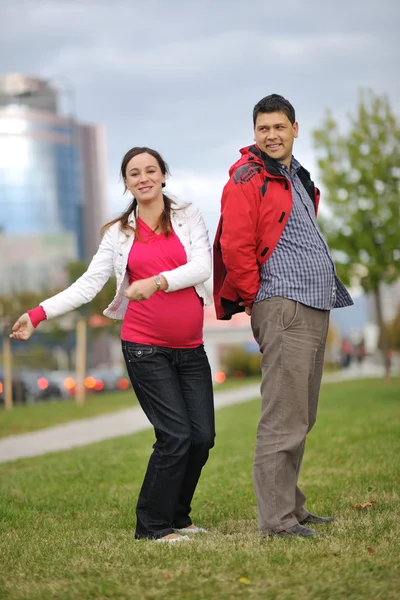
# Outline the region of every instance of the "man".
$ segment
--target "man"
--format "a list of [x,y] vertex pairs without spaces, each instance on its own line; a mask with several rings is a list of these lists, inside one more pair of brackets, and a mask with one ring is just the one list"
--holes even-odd
[[251,317],[251,326],[262,355],[261,418],[258,427],[254,463],[254,483],[258,506],[260,533],[268,535],[311,537],[318,534],[307,525],[333,521],[333,517],[319,517],[304,509],[305,496],[297,485],[307,434],[315,424],[330,310],[353,304],[350,295],[337,277],[329,250],[316,221],[320,193],[311,180],[309,174],[292,155],[294,140],[299,134],[293,106],[284,97],[274,94],[264,98],[255,105],[253,116],[255,145],[241,149],[242,157],[230,168],[230,178],[223,191],[221,206],[221,217],[214,245],[214,297],[218,319],[230,319],[233,313],[245,310]]

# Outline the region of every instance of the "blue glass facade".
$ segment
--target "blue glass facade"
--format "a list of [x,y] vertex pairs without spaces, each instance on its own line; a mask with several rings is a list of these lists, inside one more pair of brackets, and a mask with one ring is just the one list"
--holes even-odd
[[11,111],[6,110],[0,111],[0,229],[7,235],[42,234],[71,232],[76,236],[77,254],[82,259],[84,255],[83,224],[83,188],[80,155],[77,130],[74,124],[54,115],[42,113],[39,118],[29,111]]

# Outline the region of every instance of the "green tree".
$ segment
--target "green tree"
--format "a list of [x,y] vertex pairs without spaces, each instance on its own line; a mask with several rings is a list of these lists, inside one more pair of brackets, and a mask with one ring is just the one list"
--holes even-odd
[[394,282],[400,275],[400,126],[398,118],[394,113],[386,96],[377,96],[371,91],[363,90],[360,95],[356,115],[350,115],[347,131],[342,133],[331,112],[328,112],[321,127],[314,131],[314,139],[324,190],[324,198],[330,211],[329,217],[322,220],[322,227],[330,247],[336,251],[335,256],[339,276],[347,283],[358,280],[365,292],[373,295],[386,369],[386,375],[389,376],[388,340],[385,329],[381,301],[381,284]]

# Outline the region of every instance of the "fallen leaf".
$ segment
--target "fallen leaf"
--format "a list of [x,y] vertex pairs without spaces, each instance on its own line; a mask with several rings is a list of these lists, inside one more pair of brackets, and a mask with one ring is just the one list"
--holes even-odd
[[204,504],[209,505],[214,505],[214,502],[210,500],[205,499],[204,501],[203,499]]
[[164,573],[165,578],[165,582],[166,584],[170,584],[172,581],[172,576],[170,572],[166,571]]
[[352,508],[361,509],[373,508],[375,506],[376,502],[376,501],[372,499],[361,503],[357,503],[352,506]]
[[245,577],[242,577],[238,579],[239,582],[243,584],[249,585],[250,584],[250,580],[249,579]]
[[367,548],[369,554],[372,555],[374,554],[375,550],[372,546],[371,546]]

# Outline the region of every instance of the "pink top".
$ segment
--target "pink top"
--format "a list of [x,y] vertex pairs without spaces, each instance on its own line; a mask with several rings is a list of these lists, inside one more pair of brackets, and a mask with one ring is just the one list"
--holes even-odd
[[[204,313],[202,301],[195,291],[194,286],[173,292],[160,291],[153,294],[148,300],[136,302],[130,302],[122,325],[121,336],[122,340],[138,343],[155,345],[173,348],[195,348],[204,342],[202,336]],[[156,234],[138,217],[137,224],[140,240],[136,239],[133,244],[129,255],[127,268],[129,276],[129,283],[138,280],[148,278],[161,272],[171,270],[187,263],[185,250],[179,239],[173,230],[167,238],[162,234]]]
[[[136,302],[130,302],[122,324],[121,337],[124,341],[174,348],[194,348],[203,343],[202,333],[204,316],[203,303],[193,287],[173,292],[156,291],[148,300]],[[187,260],[184,248],[174,231],[167,237],[162,234],[156,234],[138,217],[137,224],[140,239],[136,239],[133,244],[129,255],[127,268],[129,276],[129,284],[136,280],[148,278],[161,272],[171,270],[185,264]],[[28,311],[33,326],[37,327],[40,322],[47,318],[43,307],[39,306],[34,309]]]

